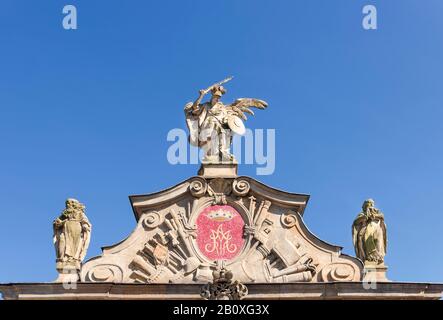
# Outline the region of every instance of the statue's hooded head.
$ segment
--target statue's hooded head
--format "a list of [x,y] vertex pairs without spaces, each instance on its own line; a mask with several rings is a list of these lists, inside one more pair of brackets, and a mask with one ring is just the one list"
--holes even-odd
[[362,207],[363,211],[365,211],[369,208],[370,208],[374,207],[375,203],[373,199],[369,199],[365,200]]

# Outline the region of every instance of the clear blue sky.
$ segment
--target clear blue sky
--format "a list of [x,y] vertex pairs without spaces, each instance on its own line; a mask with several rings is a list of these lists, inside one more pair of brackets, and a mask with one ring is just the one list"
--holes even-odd
[[[198,165],[171,166],[167,161],[167,132],[174,127],[185,128],[182,105],[196,97],[198,90],[229,75],[237,77],[228,86],[225,102],[243,96],[258,97],[269,101],[269,108],[247,122],[250,128],[276,128],[276,169],[273,175],[255,177],[276,188],[312,195],[304,216],[309,229],[325,241],[343,246],[345,253],[352,254],[351,225],[364,199],[372,196],[386,217],[389,241],[387,258],[388,275],[392,280],[443,282],[443,145],[443,86],[443,2],[439,0],[374,0],[276,1],[261,0],[223,1],[42,1],[2,0],[0,9],[0,282],[50,281],[56,278],[54,249],[52,245],[52,221],[62,210],[65,198],[74,197],[85,203],[93,228],[89,257],[101,254],[100,247],[113,244],[125,238],[136,225],[127,195],[159,191],[196,174]],[[361,25],[364,4],[376,4],[378,11],[378,31],[364,31]],[[62,27],[62,7],[72,3],[78,8],[78,30],[65,31]],[[255,166],[242,165],[240,174],[255,176]]]

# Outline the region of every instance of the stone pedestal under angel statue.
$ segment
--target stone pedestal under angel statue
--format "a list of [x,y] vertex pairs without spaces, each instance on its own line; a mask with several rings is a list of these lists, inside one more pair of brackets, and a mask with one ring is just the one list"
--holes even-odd
[[60,282],[69,279],[75,281],[78,279],[78,273],[81,267],[81,263],[85,257],[90,242],[91,224],[85,214],[85,206],[76,199],[67,199],[65,203],[66,207],[58,218],[54,220],[53,224],[54,234],[54,243],[56,251],[56,268],[59,273],[59,276],[56,282]]
[[[226,89],[221,85],[233,79],[230,77],[203,90],[199,90],[199,96],[197,100],[186,104],[185,109],[186,122],[190,133],[189,138],[190,144],[199,147],[203,149],[203,157],[202,162],[206,164],[229,163],[236,163],[234,156],[230,152],[230,147],[232,142],[233,134],[243,135],[246,131],[243,121],[247,119],[245,112],[254,116],[254,112],[250,108],[266,109],[267,105],[266,101],[250,98],[241,98],[228,105],[223,104],[219,99],[226,93]],[[205,95],[210,92],[212,96],[208,102],[201,103]]]

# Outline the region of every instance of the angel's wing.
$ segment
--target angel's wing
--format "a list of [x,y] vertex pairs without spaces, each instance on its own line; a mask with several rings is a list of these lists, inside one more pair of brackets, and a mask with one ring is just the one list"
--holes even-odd
[[227,109],[229,114],[235,115],[243,119],[243,120],[247,120],[245,113],[249,114],[254,115],[254,112],[249,108],[254,108],[263,109],[267,108],[268,104],[265,101],[257,99],[251,98],[239,98],[231,104],[226,106]]

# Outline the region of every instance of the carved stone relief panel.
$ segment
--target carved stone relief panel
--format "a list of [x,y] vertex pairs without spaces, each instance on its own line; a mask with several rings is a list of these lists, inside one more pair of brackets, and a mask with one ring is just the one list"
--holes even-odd
[[359,260],[341,255],[339,247],[330,245],[314,236],[303,223],[302,215],[308,196],[287,193],[267,187],[248,177],[206,179],[202,177],[194,177],[173,188],[156,194],[143,196],[133,196],[131,200],[138,222],[136,229],[126,240],[114,246],[105,248],[102,256],[90,260],[82,266],[81,277],[83,281],[102,281],[148,283],[206,283],[212,279],[212,272],[221,261],[232,271],[234,279],[244,283],[257,282],[269,283],[276,282],[360,281],[362,267]]

